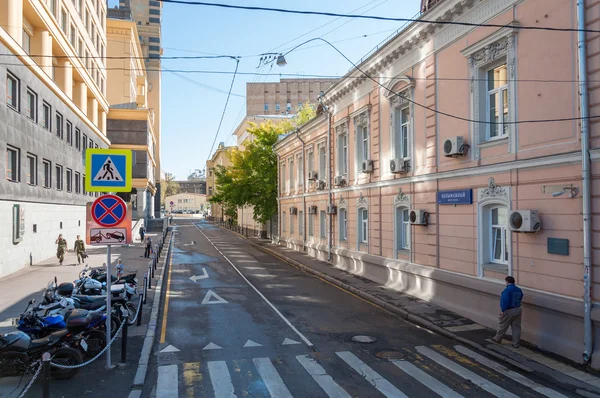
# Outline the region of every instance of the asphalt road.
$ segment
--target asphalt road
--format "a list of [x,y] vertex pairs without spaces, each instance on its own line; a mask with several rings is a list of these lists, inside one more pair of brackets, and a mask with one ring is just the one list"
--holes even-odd
[[[412,325],[381,309],[254,248],[244,240],[203,220],[177,220],[171,270],[167,278],[167,294],[159,325],[159,336],[143,396],[170,397],[405,397],[544,397],[578,396],[561,385],[551,385],[535,376],[505,367],[448,339]],[[354,336],[365,336],[369,342],[354,342]]]

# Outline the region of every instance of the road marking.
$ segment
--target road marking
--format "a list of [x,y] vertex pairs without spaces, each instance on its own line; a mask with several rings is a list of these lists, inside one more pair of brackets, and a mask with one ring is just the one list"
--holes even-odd
[[306,346],[312,347],[313,345],[287,318],[263,295],[242,273],[228,258],[208,237],[196,224],[197,228],[200,232],[223,257],[256,293],[272,308],[289,327],[308,345]]
[[271,397],[282,398],[292,398],[292,396],[269,358],[253,358],[253,361],[263,381],[271,396]]
[[301,344],[300,342],[287,338],[286,337],[282,344],[283,345],[290,345]]
[[212,350],[221,349],[223,348],[211,342],[208,345],[203,348],[203,350]]
[[492,369],[504,375],[521,384],[526,386],[543,395],[552,398],[566,398],[566,396],[551,389],[539,384],[516,372],[509,369],[502,365],[482,356],[463,346],[458,345],[454,348],[459,352]]
[[197,276],[195,275],[194,275],[188,279],[192,280],[193,282],[197,282],[197,280],[201,280],[204,279],[209,278],[209,276],[206,270],[206,268],[202,268],[202,274]]
[[470,381],[491,394],[497,397],[505,397],[518,398],[517,396],[491,382],[469,370],[457,364],[436,352],[424,346],[415,347],[419,353],[425,356],[459,376]]
[[[224,304],[229,303],[210,289],[205,296],[201,304],[201,305],[214,304]],[[215,299],[213,300],[211,302],[211,299]]]
[[160,353],[167,353],[177,352],[181,351],[172,345],[167,346],[167,347],[160,351]]
[[165,300],[163,310],[163,317],[162,322],[161,335],[159,343],[164,343],[166,339],[166,330],[168,314],[170,291],[171,280],[172,262],[172,255],[169,260],[169,267],[168,272],[167,285],[165,295]]
[[156,396],[163,398],[178,398],[178,365],[168,365],[166,366],[160,366],[158,369],[158,377],[156,389]]
[[207,364],[212,385],[214,392],[216,398],[225,398],[236,397],[230,374],[225,361],[209,361]]
[[392,397],[396,398],[400,397],[405,398],[409,398],[384,378],[348,350],[343,352],[336,352],[336,354],[378,390],[387,397]]
[[258,261],[256,260],[236,260],[237,263],[255,263]]
[[447,398],[462,398],[462,396],[417,367],[411,363],[403,360],[391,360],[392,363],[406,373],[442,397]]
[[350,395],[332,379],[320,365],[312,358],[310,358],[306,355],[300,355],[295,357],[305,369],[313,378],[330,398],[350,398]]
[[258,347],[262,347],[262,345],[251,340],[248,340],[243,347],[243,348]]

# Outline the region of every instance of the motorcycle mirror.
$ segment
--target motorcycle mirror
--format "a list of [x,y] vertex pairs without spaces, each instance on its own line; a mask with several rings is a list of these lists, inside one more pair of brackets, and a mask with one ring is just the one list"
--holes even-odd
[[55,275],[54,282],[56,286],[57,284],[57,278]]

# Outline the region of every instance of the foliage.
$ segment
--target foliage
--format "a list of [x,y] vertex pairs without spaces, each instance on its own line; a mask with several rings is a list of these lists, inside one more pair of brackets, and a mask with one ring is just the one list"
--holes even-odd
[[180,192],[180,187],[179,183],[175,181],[175,176],[171,173],[165,173],[165,177],[162,182],[163,192],[164,192],[161,198],[161,204],[164,205],[166,197],[174,195]]
[[307,101],[298,111],[297,115],[292,119],[275,123],[268,121],[259,125],[255,123],[249,123],[247,130],[252,138],[244,143],[244,150],[234,149],[229,154],[231,165],[227,168],[218,165],[214,170],[218,191],[210,200],[214,203],[219,203],[227,209],[236,209],[243,206],[254,206],[254,219],[260,223],[265,223],[277,213],[277,156],[274,152],[272,147],[277,142],[280,135],[286,134],[315,117],[315,110]]

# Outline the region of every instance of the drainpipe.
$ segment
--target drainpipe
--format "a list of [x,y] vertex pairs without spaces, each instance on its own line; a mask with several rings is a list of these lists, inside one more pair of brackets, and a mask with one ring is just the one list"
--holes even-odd
[[[327,137],[327,164],[326,171],[328,182],[327,180],[328,192],[328,205],[330,208],[333,204],[332,179],[331,154],[331,138],[332,136],[331,131],[332,129],[331,122],[332,124],[330,108],[323,103],[323,99],[321,94],[318,99],[326,113],[328,118]],[[329,215],[329,233],[327,249],[328,251],[328,261],[332,261],[333,233],[333,215],[331,212]]]
[[578,26],[578,52],[580,91],[580,103],[582,155],[582,175],[583,187],[582,191],[583,201],[583,237],[584,271],[584,347],[583,360],[586,364],[590,362],[593,351],[593,335],[591,315],[591,290],[590,286],[591,274],[591,185],[590,167],[589,146],[589,125],[587,76],[587,60],[585,22],[585,0],[578,0],[577,4]]
[[282,220],[281,213],[281,189],[280,172],[279,168],[280,164],[280,155],[274,151],[274,147],[272,151],[276,153],[277,159],[277,199],[278,211],[277,213],[278,217],[277,228],[278,226],[277,234],[272,236],[272,241],[274,244],[276,239],[278,245],[280,241],[281,231],[281,218]]
[[305,163],[304,165],[305,157],[305,142],[299,135],[299,131],[297,128],[295,131],[296,136],[302,144],[302,163],[303,161],[302,170],[302,184],[303,190],[302,194],[303,204],[303,251],[307,250],[306,249],[306,243],[307,239],[306,232],[306,193],[305,186],[306,182],[305,173]]

